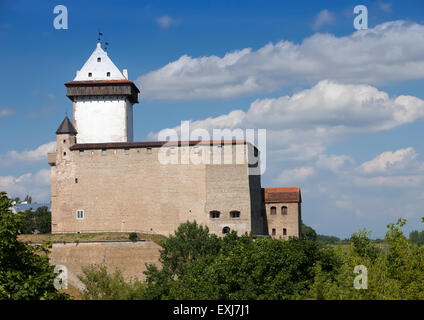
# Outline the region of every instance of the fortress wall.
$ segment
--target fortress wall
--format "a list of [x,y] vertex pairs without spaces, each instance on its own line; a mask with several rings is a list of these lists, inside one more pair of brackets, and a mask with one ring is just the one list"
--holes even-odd
[[[145,231],[167,235],[173,232],[182,222],[195,220],[202,224],[208,224],[212,231],[221,234],[224,225],[243,233],[251,230],[251,203],[248,170],[243,148],[232,146],[225,146],[221,157],[223,163],[242,159],[243,164],[165,164],[159,163],[160,148],[151,148],[149,153],[147,148],[115,149],[105,149],[106,155],[100,150],[71,151],[70,159],[58,163],[52,170],[52,178],[57,180],[51,184],[57,187],[52,198],[53,232],[58,233],[64,232]],[[224,212],[218,224],[210,220],[209,210],[218,210]],[[212,154],[213,146],[199,146],[197,156],[202,156],[203,152]],[[242,212],[239,219],[229,219],[229,213],[232,209]],[[178,157],[179,150],[194,152],[194,147],[177,147],[175,151]],[[76,219],[76,210],[84,210],[84,219]],[[231,154],[224,149],[232,148]]]
[[123,242],[113,242],[110,241],[106,242],[67,243],[65,244],[57,243],[53,244],[50,257],[50,263],[54,265],[62,265],[66,267],[68,272],[68,281],[77,288],[83,287],[77,276],[82,274],[82,268],[94,264],[100,265],[102,264],[106,265],[109,272],[114,272],[115,269],[119,269],[127,280],[135,277],[141,280],[145,278],[143,272],[146,270],[145,263],[152,263],[158,265],[159,253],[160,246],[151,241]]

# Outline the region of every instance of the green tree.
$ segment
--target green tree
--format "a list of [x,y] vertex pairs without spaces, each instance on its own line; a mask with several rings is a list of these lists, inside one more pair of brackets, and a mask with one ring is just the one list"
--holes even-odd
[[39,233],[51,233],[51,213],[46,206],[36,208],[36,211],[28,210],[21,214],[23,218],[23,222],[21,228],[21,233],[25,234],[29,234],[34,233],[35,230],[38,230]]
[[0,299],[14,300],[51,299],[66,299],[70,297],[63,293],[59,293],[54,286],[54,279],[58,276],[54,272],[54,266],[50,266],[48,257],[49,251],[47,245],[28,245],[19,241],[17,237],[22,224],[22,217],[10,211],[11,201],[3,191],[0,194]]
[[90,265],[82,269],[82,274],[79,278],[85,287],[81,293],[83,298],[89,300],[129,300],[138,299],[141,297],[145,296],[145,284],[135,279],[126,282],[122,274],[118,269],[113,273],[108,273],[106,266],[102,265]]
[[181,224],[174,234],[170,236],[167,240],[161,243],[161,247],[159,261],[162,267],[160,271],[155,264],[146,265],[147,269],[145,272],[146,279],[149,289],[147,298],[152,299],[162,299],[167,298],[170,289],[175,281],[184,275],[188,266],[195,261],[199,259],[216,255],[220,248],[220,242],[217,236],[213,234],[209,234],[209,228],[200,226],[195,221]]
[[315,230],[313,228],[306,225],[302,223],[301,228],[301,237],[304,239],[312,241],[316,241],[317,239],[317,234]]

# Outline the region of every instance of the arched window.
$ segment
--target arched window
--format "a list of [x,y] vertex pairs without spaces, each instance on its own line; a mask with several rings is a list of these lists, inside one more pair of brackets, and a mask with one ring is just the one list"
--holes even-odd
[[287,215],[287,209],[288,211],[287,206],[282,206],[281,209],[281,214],[283,215]]
[[230,213],[230,217],[233,218],[239,218],[240,216],[240,211],[231,211]]
[[216,219],[220,217],[220,212],[218,211],[210,211],[210,218],[215,219]]
[[230,232],[230,228],[227,226],[223,228],[222,231],[223,234],[226,234]]
[[276,230],[274,227],[272,230],[272,236],[275,236],[276,234]]
[[270,213],[272,214],[270,215],[275,215],[276,213],[276,207],[271,207]]

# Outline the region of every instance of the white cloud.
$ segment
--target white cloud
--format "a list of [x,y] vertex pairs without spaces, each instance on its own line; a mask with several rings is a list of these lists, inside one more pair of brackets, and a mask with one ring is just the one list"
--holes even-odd
[[373,159],[362,164],[359,168],[359,172],[366,174],[395,174],[401,171],[410,170],[417,171],[421,171],[424,169],[423,164],[416,159],[418,155],[416,151],[411,147],[406,148],[398,150],[393,152],[391,151],[384,152],[379,155]]
[[178,20],[166,15],[165,15],[156,19],[156,23],[161,27],[164,29],[166,29],[172,26],[172,25],[176,25],[180,23],[180,20]]
[[275,180],[276,182],[286,186],[289,185],[293,184],[295,185],[299,185],[299,183],[303,182],[312,176],[316,174],[315,170],[311,167],[298,167],[300,168],[296,168],[282,171],[278,178]]
[[48,201],[50,193],[50,170],[46,169],[42,169],[34,174],[32,173],[28,173],[21,175],[17,177],[13,176],[0,176],[0,191],[6,191],[10,197],[14,197],[18,196],[22,198],[27,195],[31,195],[33,199],[35,199],[38,201]]
[[[325,80],[320,82],[310,89],[304,90],[290,96],[268,99],[258,99],[251,103],[250,107],[247,111],[235,110],[227,114],[212,118],[190,122],[190,129],[203,128],[210,132],[214,129],[258,128],[267,130],[267,144],[273,159],[278,160],[297,160],[315,159],[322,154],[327,146],[350,136],[386,130],[408,123],[424,119],[424,101],[415,97],[405,96],[390,98],[387,93],[367,85],[348,85]],[[349,161],[345,156],[340,156],[332,159],[320,158],[319,166],[336,169],[342,162]],[[149,133],[151,139],[157,138],[157,133]],[[175,126],[177,133],[180,128]]]
[[326,169],[328,170],[336,173],[346,165],[346,163],[350,164],[354,163],[353,159],[349,156],[345,155],[336,156],[338,155],[332,155],[328,156],[324,154],[320,154],[317,161],[316,162],[316,166],[319,168]]
[[367,30],[357,31],[347,36],[339,37],[329,34],[317,33],[298,44],[283,40],[277,43],[270,43],[255,51],[250,48],[229,52],[222,57],[208,56],[195,58],[185,55],[159,69],[143,75],[135,81],[143,88],[142,97],[149,99],[209,99],[226,98],[275,91],[286,85],[309,85],[322,79],[328,79],[351,83],[366,83],[375,85],[404,80],[422,79],[424,75],[424,25],[402,21],[395,21],[381,24]]
[[0,109],[0,118],[11,116],[15,114],[16,112],[16,110],[11,108],[2,108],[4,109]]
[[313,27],[315,30],[325,25],[333,23],[335,19],[334,14],[329,11],[330,10],[325,9],[321,11],[316,15],[315,20]]
[[21,152],[14,150],[7,152],[4,156],[0,156],[0,167],[5,166],[15,165],[18,163],[31,163],[41,161],[47,161],[47,153],[51,152],[55,152],[56,148],[56,143],[57,142],[53,141],[48,143],[40,145],[40,146],[33,150],[26,150]]

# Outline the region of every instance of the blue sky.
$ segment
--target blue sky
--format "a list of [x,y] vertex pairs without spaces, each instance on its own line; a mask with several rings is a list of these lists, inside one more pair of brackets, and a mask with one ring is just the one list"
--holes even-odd
[[[0,187],[16,197],[30,193],[37,201],[49,201],[49,176],[45,155],[55,138],[54,133],[66,113],[72,115],[72,104],[66,97],[63,83],[72,80],[94,49],[99,29],[110,44],[108,54],[120,69],[127,68],[131,79],[142,88],[141,103],[135,107],[134,122],[135,140],[152,140],[160,129],[178,127],[181,120],[191,120],[195,126],[211,129],[212,123],[220,127],[267,128],[267,170],[262,179],[262,186],[301,186],[303,197],[303,221],[321,233],[346,237],[361,228],[374,230],[373,237],[383,237],[388,223],[403,217],[408,219],[407,230],[422,228],[420,223],[424,201],[424,144],[422,140],[424,112],[424,43],[424,4],[420,1],[113,1],[29,1],[0,1],[0,58],[2,70],[0,104]],[[368,30],[356,31],[353,27],[353,7],[363,3],[368,9]],[[53,7],[60,4],[68,7],[68,30],[55,30]]]

